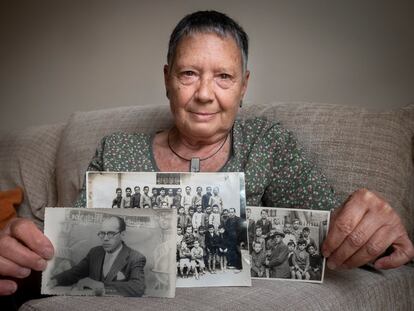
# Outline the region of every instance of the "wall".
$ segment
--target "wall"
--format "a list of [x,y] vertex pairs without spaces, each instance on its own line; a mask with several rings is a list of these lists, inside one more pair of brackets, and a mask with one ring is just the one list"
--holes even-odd
[[0,5],[0,131],[35,125],[65,121],[73,111],[98,109],[107,107],[167,103],[163,84],[162,67],[164,63],[169,33],[181,17],[190,12],[200,9],[215,9],[223,11],[240,22],[250,36],[250,59],[251,81],[244,103],[294,100],[324,102],[363,106],[370,109],[381,110],[403,106],[414,101],[414,28],[412,24],[413,1],[390,1],[384,0],[316,1],[160,1],[74,0],[70,1],[40,0],[35,1],[3,0]]

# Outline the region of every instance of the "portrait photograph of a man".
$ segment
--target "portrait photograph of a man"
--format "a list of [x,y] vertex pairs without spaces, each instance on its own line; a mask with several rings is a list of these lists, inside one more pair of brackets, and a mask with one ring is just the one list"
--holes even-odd
[[[109,210],[94,209],[94,211],[68,208],[48,208],[46,213],[45,228],[45,234],[50,238],[56,249],[55,257],[50,261],[42,279],[42,293],[48,294],[114,296],[124,296],[135,297],[148,296],[173,297],[175,292],[175,235],[173,231],[176,220],[173,211],[133,210]],[[153,248],[154,242],[158,246]]]

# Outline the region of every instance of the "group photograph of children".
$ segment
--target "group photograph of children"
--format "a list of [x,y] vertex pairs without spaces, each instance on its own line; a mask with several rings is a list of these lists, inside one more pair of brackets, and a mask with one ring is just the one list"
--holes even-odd
[[230,286],[250,286],[251,284],[246,222],[244,198],[239,194],[244,193],[244,175],[237,173],[208,173],[204,174],[178,173],[129,173],[89,172],[87,176],[87,207],[95,207],[141,209],[176,209],[177,213],[176,256],[177,274],[177,287]]
[[320,250],[322,242],[326,235],[329,224],[329,211],[300,210],[279,208],[247,207],[246,213],[248,232],[249,251],[251,260],[251,274],[252,278],[286,279],[320,283],[323,281],[325,266],[325,260],[322,256]]

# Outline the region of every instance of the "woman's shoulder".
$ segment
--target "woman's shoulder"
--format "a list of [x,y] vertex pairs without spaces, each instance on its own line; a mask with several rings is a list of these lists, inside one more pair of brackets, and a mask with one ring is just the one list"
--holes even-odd
[[234,135],[241,135],[245,139],[254,141],[258,138],[270,138],[272,141],[277,140],[283,140],[290,139],[292,135],[290,131],[283,127],[278,121],[270,120],[263,116],[262,117],[244,118],[236,119],[234,126]]
[[143,133],[138,133],[118,132],[114,132],[110,134],[105,136],[104,135],[103,141],[108,142],[115,144],[118,144],[126,142],[134,142],[134,143],[142,141],[142,142],[146,142],[151,136],[151,134]]

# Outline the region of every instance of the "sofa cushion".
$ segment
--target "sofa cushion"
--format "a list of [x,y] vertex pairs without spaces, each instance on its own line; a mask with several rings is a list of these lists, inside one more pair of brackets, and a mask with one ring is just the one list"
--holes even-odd
[[[281,122],[283,126],[293,131],[309,155],[327,177],[342,199],[358,188],[365,187],[378,192],[394,206],[412,232],[414,215],[414,206],[412,198],[413,186],[412,140],[414,124],[414,105],[394,111],[386,112],[370,112],[356,107],[313,103],[275,103],[267,105],[245,105],[240,113],[240,117],[264,116]],[[145,106],[127,107],[89,112],[77,112],[71,117],[63,135],[57,158],[57,181],[60,206],[70,206],[76,198],[82,185],[86,168],[100,139],[105,135],[116,131],[139,132],[151,132],[171,126],[171,117],[167,104],[157,106]]]
[[19,311],[53,311],[58,305],[60,311],[71,310],[75,311],[112,310],[166,310],[170,311],[217,310],[299,310],[347,310],[351,311],[366,310],[414,310],[414,302],[411,298],[414,294],[414,267],[404,266],[400,268],[386,271],[368,271],[361,269],[356,269],[349,271],[329,271],[325,276],[324,284],[284,281],[252,280],[252,287],[221,287],[199,288],[177,288],[175,299],[149,298],[99,297],[73,297],[61,296],[29,301],[21,307]]
[[413,163],[414,106],[414,104],[394,111],[380,112],[370,112],[363,109],[347,106],[312,103],[275,103],[257,108],[258,113],[281,122],[284,127],[294,132],[299,142],[306,151],[308,155],[324,173],[342,200],[355,190],[361,188],[367,188],[378,193],[383,197],[397,210],[410,232],[411,238],[414,238],[414,204],[413,197],[414,187],[413,178],[414,174]]
[[41,227],[43,222],[44,211],[44,207],[57,205],[57,196],[55,180],[55,166],[56,154],[64,124],[55,124],[29,128],[18,132],[2,134],[0,138],[0,191],[4,191],[18,186],[24,189],[23,201],[17,211],[19,216],[31,218]]
[[171,116],[167,105],[152,106],[137,106],[108,109],[86,112],[75,112],[70,118],[62,136],[61,143],[58,150],[58,154],[56,163],[58,192],[58,206],[72,206],[79,193],[84,181],[85,172],[98,144],[103,137],[114,132],[124,131],[125,132],[140,132],[149,133],[167,127],[171,122]]

